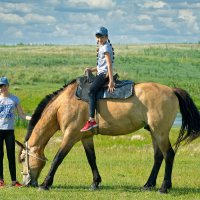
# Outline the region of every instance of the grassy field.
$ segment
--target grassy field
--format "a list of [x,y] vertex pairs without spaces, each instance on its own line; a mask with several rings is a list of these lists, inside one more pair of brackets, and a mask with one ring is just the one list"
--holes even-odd
[[[57,171],[52,189],[47,192],[40,192],[35,188],[14,188],[8,187],[0,190],[2,199],[67,199],[142,199],[182,199],[195,200],[200,199],[200,181],[199,177],[200,171],[199,163],[200,159],[199,155],[200,151],[199,139],[186,146],[181,146],[176,156],[173,173],[173,188],[168,195],[160,195],[157,191],[161,185],[164,171],[164,166],[163,164],[158,177],[156,189],[150,192],[141,190],[150,173],[153,162],[153,151],[149,133],[144,130],[142,130],[126,136],[120,137],[95,136],[95,142],[97,162],[102,179],[102,183],[101,190],[93,192],[88,190],[90,184],[92,180],[92,175],[81,143],[77,143]],[[96,62],[95,46],[50,46],[0,46],[0,75],[5,75],[10,79],[11,87],[11,92],[20,97],[21,103],[25,111],[30,114],[32,113],[39,102],[44,96],[60,88],[67,82],[83,74],[84,68],[90,66],[94,66]],[[186,89],[190,94],[200,110],[200,89],[199,85],[200,77],[200,45],[184,44],[158,44],[156,45],[114,45],[115,49],[115,71],[120,74],[121,79],[131,79],[136,82],[153,81]],[[50,141],[46,147],[45,154],[49,160],[41,174],[39,181],[40,184],[47,174],[54,156],[62,139],[62,135],[59,131]],[[27,123],[17,119],[16,136],[18,140],[23,141],[26,131]],[[10,180],[6,156],[5,157],[5,181],[9,186]],[[178,129],[173,128],[170,135],[173,142],[177,139]],[[21,167],[18,163],[17,168],[17,176],[21,182]],[[138,139],[134,139],[134,135],[138,135]]]
[[[150,136],[148,132],[142,130],[132,134],[120,137],[96,136],[94,138],[96,150],[97,162],[102,179],[101,190],[93,192],[89,190],[89,186],[92,181],[92,175],[82,146],[80,142],[76,144],[60,166],[56,174],[53,187],[48,191],[40,191],[36,188],[14,188],[8,187],[4,189],[0,189],[2,199],[20,199],[24,200],[41,199],[105,199],[138,199],[136,200],[153,199],[157,200],[164,199],[174,200],[179,199],[195,200],[200,199],[200,181],[199,176],[200,172],[199,161],[200,146],[199,139],[186,146],[181,146],[175,158],[173,173],[173,187],[167,195],[162,195],[158,192],[157,192],[162,182],[164,174],[164,164],[163,164],[157,180],[157,187],[151,191],[142,191],[141,188],[147,180],[150,173],[153,162],[153,151]],[[41,184],[47,174],[54,156],[60,143],[62,136],[59,131],[50,141],[46,147],[45,154],[49,160],[43,170],[39,179],[39,183]],[[25,130],[17,128],[16,133],[17,139],[21,139],[25,133]],[[5,179],[8,184],[10,184],[10,179],[7,164],[5,162]],[[172,141],[176,140],[178,129],[172,129],[171,136]],[[20,181],[21,177],[20,173],[21,167],[18,163],[17,168],[17,175]],[[136,134],[138,139],[133,139]]]

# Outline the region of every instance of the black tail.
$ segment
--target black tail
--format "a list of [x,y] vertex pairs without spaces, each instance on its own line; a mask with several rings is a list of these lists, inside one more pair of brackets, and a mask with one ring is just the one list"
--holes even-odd
[[179,101],[180,113],[181,111],[182,117],[182,123],[178,138],[175,145],[175,149],[177,150],[179,146],[181,141],[185,140],[188,142],[190,142],[199,136],[200,136],[200,114],[195,104],[190,96],[185,90],[178,88],[174,88],[173,90],[177,97]]

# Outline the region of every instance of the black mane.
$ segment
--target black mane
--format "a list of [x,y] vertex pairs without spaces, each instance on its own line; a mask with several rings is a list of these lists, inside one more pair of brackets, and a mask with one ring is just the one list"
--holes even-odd
[[63,87],[56,91],[51,94],[48,95],[43,99],[41,101],[38,105],[34,112],[30,121],[28,127],[27,133],[25,137],[25,142],[29,140],[30,137],[35,126],[39,120],[42,114],[42,113],[49,102],[55,97],[69,85],[75,82],[76,80],[77,79],[73,79],[73,80],[64,85]]

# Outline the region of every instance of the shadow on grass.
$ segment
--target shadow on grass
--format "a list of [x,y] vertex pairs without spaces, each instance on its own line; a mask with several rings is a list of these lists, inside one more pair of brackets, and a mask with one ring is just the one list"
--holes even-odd
[[[90,186],[80,185],[55,185],[57,186],[52,186],[51,189],[62,190],[78,190],[78,191],[82,190],[94,192],[102,191],[104,192],[116,191],[129,192],[134,193],[153,192],[158,192],[159,188],[157,188],[157,187],[150,190],[144,190],[143,187],[134,186],[124,185],[114,185],[108,186],[110,185],[104,185],[100,186],[98,190],[90,190]],[[192,195],[199,194],[200,194],[200,188],[196,188],[184,187],[183,188],[179,187],[174,187],[167,193],[170,194],[172,196],[176,196],[192,194]]]
[[184,187],[180,188],[182,187],[173,187],[170,192],[172,196],[186,195],[190,194],[194,195],[196,194],[200,194],[200,188],[196,188]]
[[119,185],[114,185],[110,186],[106,185],[100,186],[99,189],[95,190],[91,190],[90,186],[80,185],[54,185],[56,186],[52,186],[51,189],[56,189],[60,190],[58,189],[64,190],[62,189],[71,190],[79,190],[96,191],[106,191],[110,192],[110,190],[130,192],[140,192],[142,189],[139,187],[135,186]]

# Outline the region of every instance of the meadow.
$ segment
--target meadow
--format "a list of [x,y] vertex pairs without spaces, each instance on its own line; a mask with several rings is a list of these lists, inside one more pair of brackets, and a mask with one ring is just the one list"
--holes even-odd
[[[5,172],[5,180],[9,187],[0,190],[2,199],[61,199],[65,198],[72,199],[170,199],[186,199],[190,200],[200,199],[200,181],[199,177],[200,173],[199,162],[200,144],[198,139],[193,142],[189,145],[182,145],[177,153],[175,160],[173,174],[173,189],[166,195],[160,195],[157,191],[162,182],[164,170],[163,164],[157,180],[157,187],[152,191],[142,191],[141,188],[147,180],[153,164],[153,151],[150,136],[148,132],[144,130],[124,136],[116,137],[99,136],[94,137],[96,150],[97,162],[102,179],[101,190],[93,192],[88,190],[90,184],[92,180],[92,175],[82,146],[80,142],[76,144],[59,168],[56,174],[53,187],[50,191],[44,191],[40,192],[35,188],[9,188],[10,180],[7,162],[7,158],[5,158],[4,166]],[[64,84],[77,77],[83,75],[84,68],[96,65],[96,46],[82,46],[28,45],[19,45],[17,46],[0,46],[0,75],[6,75],[10,80],[10,91],[20,97],[22,106],[27,113],[31,114],[34,110],[42,98],[63,86]],[[130,79],[137,83],[139,82],[150,81],[158,82],[173,87],[178,87],[183,88],[189,92],[199,109],[200,109],[200,89],[199,85],[200,77],[200,44],[149,44],[147,45],[113,45],[115,49],[115,70],[119,75],[121,79]],[[47,174],[54,156],[62,139],[62,135],[59,131],[49,142],[45,151],[45,155],[49,160],[43,170],[39,179],[40,184]],[[19,119],[16,119],[16,139],[23,141],[26,131],[27,123]],[[176,140],[179,128],[173,128],[170,135],[173,144]],[[17,163],[17,176],[21,182],[21,165]]]

